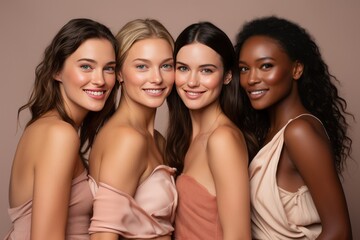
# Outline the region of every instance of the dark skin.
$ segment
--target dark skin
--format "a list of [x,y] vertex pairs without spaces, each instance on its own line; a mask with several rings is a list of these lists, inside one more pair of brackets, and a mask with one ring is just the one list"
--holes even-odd
[[[306,115],[290,122],[284,131],[284,143],[277,171],[277,180],[278,186],[290,192],[295,192],[302,186],[307,185],[321,220],[322,231],[317,239],[352,239],[349,216],[344,193],[335,166],[329,140],[321,123],[313,117]],[[270,141],[279,130],[290,120],[302,114],[310,112],[302,105],[297,87],[297,81],[301,76],[304,68],[303,64],[297,61],[292,61],[276,40],[262,36],[255,36],[248,39],[244,44],[240,53],[241,85],[248,93],[252,106],[258,110],[267,110],[270,121],[270,128],[266,138],[266,143]]]

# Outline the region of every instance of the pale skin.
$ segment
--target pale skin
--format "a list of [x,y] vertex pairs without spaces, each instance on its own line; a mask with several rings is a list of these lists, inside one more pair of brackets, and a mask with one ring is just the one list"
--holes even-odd
[[190,146],[185,157],[183,173],[190,176],[207,189],[211,195],[216,196],[220,221],[223,232],[223,239],[227,240],[240,239],[250,239],[250,206],[247,150],[245,141],[241,132],[226,116],[221,110],[218,97],[223,86],[231,81],[231,72],[224,73],[222,62],[220,57],[214,50],[200,43],[195,43],[182,47],[177,55],[176,66],[176,81],[177,92],[185,104],[189,108],[193,130]]
[[[306,185],[310,192],[321,220],[322,231],[317,239],[351,239],[350,222],[344,193],[334,165],[330,143],[323,127],[319,121],[310,116],[302,116],[289,124],[285,130],[284,137],[284,144],[277,171],[277,182],[279,187],[291,192],[296,192],[301,186]],[[250,96],[252,106],[256,109],[267,109],[270,119],[270,129],[266,137],[266,142],[270,141],[277,132],[291,119],[308,112],[301,102],[296,83],[303,71],[304,67],[300,62],[290,60],[277,42],[271,38],[259,36],[255,36],[248,39],[243,46],[240,56],[241,84]],[[260,97],[252,98],[250,92],[255,90],[265,90],[265,94]]]
[[[46,239],[65,239],[68,211],[72,180],[81,174],[85,169],[81,161],[79,154],[80,140],[76,129],[71,125],[63,121],[56,110],[51,110],[45,114],[25,129],[17,148],[13,163],[10,184],[10,190],[9,199],[11,208],[17,207],[32,199],[33,203],[31,223],[31,239],[41,240]],[[101,110],[115,82],[115,53],[110,42],[102,39],[89,39],[84,42],[75,52],[66,59],[62,70],[54,76],[55,81],[61,82],[60,87],[63,98],[67,107],[66,111],[79,127],[89,110],[96,111]],[[98,96],[94,98],[91,94],[87,94],[85,90],[104,91],[103,96]]]
[[[168,42],[162,39],[153,38],[138,41],[132,45],[118,75],[121,84],[122,92],[119,106],[116,112],[101,130],[98,135],[90,155],[90,175],[94,178],[96,182],[103,182],[131,196],[135,195],[137,188],[152,172],[157,166],[164,163],[163,154],[164,139],[161,134],[154,129],[154,124],[157,107],[161,106],[170,92],[174,81],[174,74],[172,52],[172,47]],[[91,234],[91,240],[105,240],[118,239],[120,236],[114,233],[104,232]],[[160,236],[152,239],[165,240],[170,240],[172,236]],[[154,90],[158,90],[154,95]]]

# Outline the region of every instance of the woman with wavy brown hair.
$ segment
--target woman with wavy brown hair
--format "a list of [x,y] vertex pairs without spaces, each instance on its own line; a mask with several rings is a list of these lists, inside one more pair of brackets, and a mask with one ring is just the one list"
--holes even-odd
[[92,209],[92,195],[88,184],[87,167],[84,155],[91,145],[99,128],[114,109],[116,93],[115,82],[116,54],[118,50],[116,39],[106,26],[90,19],[72,19],[61,28],[45,51],[44,58],[36,69],[35,83],[29,102],[19,109],[19,113],[28,108],[31,112],[31,119],[27,124],[19,142],[13,162],[11,174],[9,199],[10,203],[9,213],[14,227],[6,239],[89,239],[88,231]]

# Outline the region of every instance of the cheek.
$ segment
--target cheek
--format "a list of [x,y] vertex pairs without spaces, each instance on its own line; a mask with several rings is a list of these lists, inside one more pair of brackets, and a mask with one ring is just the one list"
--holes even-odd
[[175,85],[177,86],[181,86],[187,83],[187,79],[188,77],[186,73],[179,73],[177,70],[175,73]]
[[127,84],[136,85],[138,85],[142,83],[147,80],[146,74],[140,73],[133,71],[124,71],[122,74],[124,82]]
[[291,80],[291,75],[289,75],[289,73],[285,71],[280,71],[281,70],[277,71],[273,71],[266,74],[266,76],[264,76],[264,79],[266,79],[268,83],[269,84],[274,85],[281,84],[287,81]]
[[210,77],[206,77],[201,80],[202,84],[208,88],[209,89],[217,89],[221,90],[223,83],[223,81],[222,76],[212,76]]
[[62,82],[66,84],[79,84],[79,85],[87,83],[88,81],[89,76],[86,74],[80,71],[78,71],[74,69],[68,69],[67,71],[63,73],[62,78],[63,76]]
[[241,87],[245,88],[247,86],[247,82],[246,77],[245,75],[240,75],[240,78],[239,82]]
[[116,77],[115,74],[109,74],[111,75],[107,74],[109,75],[105,75],[105,80],[108,86],[112,88],[113,87],[114,87],[116,81]]
[[173,85],[175,80],[175,75],[174,71],[164,71],[162,74],[163,81],[168,85]]

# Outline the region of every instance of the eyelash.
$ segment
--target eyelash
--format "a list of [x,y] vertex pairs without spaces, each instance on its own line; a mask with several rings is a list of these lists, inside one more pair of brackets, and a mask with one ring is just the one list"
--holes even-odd
[[83,64],[85,65],[81,65],[80,67],[85,70],[90,70],[93,68],[88,64]]
[[105,70],[105,71],[113,73],[115,72],[115,67],[113,66],[109,66],[104,68]]
[[188,67],[184,66],[179,66],[175,69],[182,72],[188,71]]
[[171,64],[164,64],[163,63],[162,68],[168,70],[172,70],[173,69],[173,65]]
[[210,74],[213,73],[213,70],[206,68],[205,68],[200,71],[206,74]]
[[268,69],[274,66],[272,65],[274,64],[267,63],[265,63],[261,65],[261,69]]

